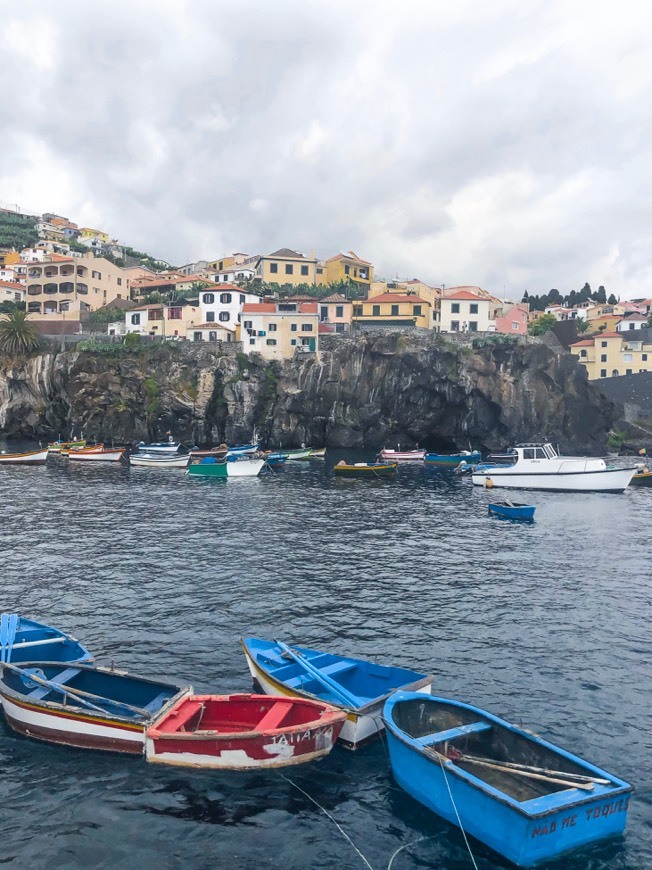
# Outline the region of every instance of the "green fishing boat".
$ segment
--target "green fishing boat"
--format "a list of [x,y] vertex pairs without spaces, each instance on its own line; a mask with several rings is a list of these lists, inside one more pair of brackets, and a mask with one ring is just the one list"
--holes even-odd
[[227,479],[227,464],[225,460],[220,461],[212,457],[206,457],[198,461],[193,462],[188,466],[187,473],[191,475]]

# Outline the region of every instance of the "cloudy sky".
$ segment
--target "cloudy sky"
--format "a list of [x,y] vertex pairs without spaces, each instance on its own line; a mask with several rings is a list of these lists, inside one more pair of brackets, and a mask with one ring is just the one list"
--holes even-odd
[[19,204],[24,211],[55,211],[177,264],[237,250],[262,254],[285,246],[324,257],[347,248],[372,261],[381,276],[417,277],[434,284],[479,284],[501,295],[578,289],[587,281],[628,297],[652,294],[652,5],[641,0],[490,0],[400,0],[229,0],[134,0],[101,4],[70,0],[51,4],[0,0],[1,109],[0,202]]

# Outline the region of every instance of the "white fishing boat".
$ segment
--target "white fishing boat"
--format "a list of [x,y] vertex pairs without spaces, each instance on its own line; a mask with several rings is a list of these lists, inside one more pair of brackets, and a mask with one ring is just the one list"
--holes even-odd
[[260,459],[240,458],[234,457],[228,459],[226,463],[227,473],[227,478],[242,477],[250,477],[257,476],[265,464],[265,459]]
[[0,464],[16,464],[39,465],[45,464],[48,454],[48,448],[42,450],[17,453],[8,453],[3,450],[0,454]]
[[190,457],[186,454],[182,455],[175,455],[138,453],[129,456],[129,462],[132,466],[156,468],[186,468]]
[[70,461],[116,462],[120,461],[125,453],[125,449],[101,449],[103,450],[81,451],[73,451],[67,456]]
[[423,449],[417,449],[405,451],[382,448],[379,455],[382,459],[393,462],[400,461],[404,462],[415,461],[421,461],[425,459],[427,450]]
[[479,486],[545,490],[568,491],[623,492],[630,482],[637,469],[607,465],[603,459],[590,457],[560,456],[549,442],[536,444],[519,444],[508,453],[513,461],[511,465],[498,465],[473,472],[472,477],[473,484]]
[[167,442],[162,442],[146,443],[141,441],[137,446],[137,450],[140,452],[154,453],[159,454],[172,454],[176,453],[181,445],[177,442],[173,441],[172,437],[170,436]]

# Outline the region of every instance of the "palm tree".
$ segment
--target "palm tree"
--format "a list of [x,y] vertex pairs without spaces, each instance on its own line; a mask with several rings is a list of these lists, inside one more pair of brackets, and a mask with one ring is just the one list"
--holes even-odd
[[37,349],[39,345],[39,336],[37,328],[34,322],[27,320],[27,312],[17,310],[0,320],[0,350],[10,354],[19,354],[28,353]]

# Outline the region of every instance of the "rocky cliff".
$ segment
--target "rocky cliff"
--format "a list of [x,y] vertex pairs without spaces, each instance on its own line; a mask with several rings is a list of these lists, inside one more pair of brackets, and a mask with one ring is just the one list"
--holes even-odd
[[0,367],[0,429],[5,435],[47,437],[83,432],[87,438],[128,442],[159,437],[169,430],[185,443],[207,444],[248,440],[255,426],[262,440],[271,445],[289,446],[304,443],[341,447],[376,449],[383,446],[421,444],[441,449],[474,446],[495,450],[515,441],[549,439],[566,451],[603,452],[616,409],[587,379],[584,369],[570,355],[560,354],[540,343],[486,342],[459,344],[440,335],[392,335],[329,339],[320,353],[277,364],[235,353],[233,347],[178,345],[131,350],[119,346],[104,351],[53,351],[39,354],[20,361],[4,361]]

